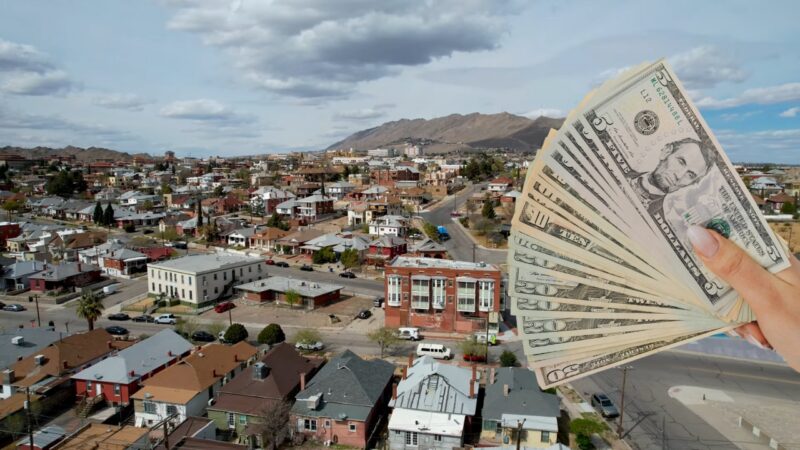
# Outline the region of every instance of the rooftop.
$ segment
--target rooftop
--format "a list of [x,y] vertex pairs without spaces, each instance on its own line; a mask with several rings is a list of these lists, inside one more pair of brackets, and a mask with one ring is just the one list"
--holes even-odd
[[[494,382],[488,380],[482,414],[485,419],[501,421],[506,415],[514,415],[556,418],[560,415],[560,405],[558,396],[543,392],[539,388],[535,376],[532,371],[522,368],[498,368],[496,373]],[[505,386],[508,386],[508,396],[504,392]]]
[[[397,398],[390,401],[389,405],[396,409],[408,409],[431,412],[470,415],[474,415],[477,407],[477,393],[479,389],[479,382],[471,379],[471,374],[469,369],[447,364],[440,363],[428,356],[416,359],[408,370],[407,378],[400,381],[397,388]],[[470,383],[473,383],[472,389],[473,397],[470,397]]]
[[397,256],[390,264],[391,267],[412,268],[435,268],[446,269],[469,270],[494,271],[500,270],[494,265],[481,262],[473,262],[449,260],[423,257],[415,257]]
[[242,256],[229,253],[217,253],[211,254],[190,255],[153,264],[148,264],[148,267],[172,270],[195,274],[225,269],[238,266],[263,262],[263,258]]
[[[3,330],[0,334],[0,369],[4,369],[16,362],[20,359],[40,350],[61,338],[62,334],[51,329],[42,327],[43,328],[27,328]],[[17,344],[14,343],[15,338],[22,338],[17,340]]]
[[315,297],[332,292],[343,289],[343,286],[326,283],[313,282],[278,276],[271,277],[235,286],[235,288],[244,291],[259,293],[268,291],[285,292],[292,289],[303,297]]

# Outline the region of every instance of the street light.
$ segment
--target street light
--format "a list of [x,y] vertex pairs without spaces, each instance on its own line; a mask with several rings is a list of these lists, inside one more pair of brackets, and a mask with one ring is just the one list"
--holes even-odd
[[617,434],[622,437],[623,431],[623,421],[625,401],[625,392],[627,371],[634,368],[631,366],[626,366],[618,369],[623,371],[622,387],[621,394],[620,408],[619,423],[617,429]]

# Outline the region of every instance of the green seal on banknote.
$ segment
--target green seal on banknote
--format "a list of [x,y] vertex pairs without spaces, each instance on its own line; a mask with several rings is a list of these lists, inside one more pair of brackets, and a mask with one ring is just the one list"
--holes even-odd
[[725,220],[721,218],[716,218],[709,221],[706,225],[706,229],[711,229],[715,231],[726,238],[730,238],[731,227],[729,223]]

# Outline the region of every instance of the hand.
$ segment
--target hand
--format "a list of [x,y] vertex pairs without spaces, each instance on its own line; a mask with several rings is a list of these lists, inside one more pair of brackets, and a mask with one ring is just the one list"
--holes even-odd
[[706,267],[737,290],[756,315],[758,321],[740,326],[736,331],[743,337],[756,345],[774,349],[795,370],[800,371],[800,261],[790,254],[791,267],[776,274],[772,274],[758,264],[738,246],[715,232],[693,225],[688,231],[688,237],[694,247],[695,252]]

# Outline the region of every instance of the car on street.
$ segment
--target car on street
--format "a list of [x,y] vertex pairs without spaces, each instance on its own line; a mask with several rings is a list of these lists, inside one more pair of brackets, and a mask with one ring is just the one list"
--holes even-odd
[[619,417],[619,411],[615,405],[608,396],[604,393],[594,393],[591,398],[591,404],[603,417],[610,418],[614,418]]
[[202,342],[212,342],[216,339],[214,335],[206,331],[202,330],[198,330],[191,335],[191,339],[195,341]]
[[475,362],[486,362],[487,358],[487,354],[463,354],[463,356],[462,357],[464,361]]
[[4,302],[0,302],[0,309],[2,309],[7,305]]
[[4,312],[5,311],[18,312],[24,311],[27,309],[26,308],[20,304],[8,304],[3,307]]
[[236,305],[232,302],[229,301],[217,304],[214,308],[215,312],[220,313],[222,313],[232,309],[236,307]]
[[382,308],[381,307],[384,301],[384,297],[380,296],[379,297],[375,297],[373,300],[373,306],[378,308]]
[[418,328],[414,327],[402,327],[397,329],[397,337],[401,339],[416,341],[420,340],[421,336]]
[[272,259],[267,259],[265,262],[266,265],[275,265],[275,261]]
[[108,321],[109,320],[116,321],[125,321],[130,319],[129,315],[125,313],[115,313],[107,316]]
[[159,324],[166,324],[173,325],[177,323],[177,319],[174,314],[169,313],[167,314],[162,314],[155,318],[154,323]]
[[109,334],[116,336],[121,336],[128,335],[129,331],[125,328],[120,326],[110,326],[106,328],[106,330]]
[[176,241],[178,242],[173,242],[173,248],[180,249],[188,249],[188,243],[184,241]]
[[346,271],[339,274],[339,277],[351,279],[355,279],[356,277],[357,276],[353,273],[354,272]]
[[324,349],[324,344],[319,341],[314,342],[297,342],[294,347],[298,350],[311,351],[320,351]]
[[456,211],[452,211],[450,214],[451,217],[461,217],[462,214],[460,212]]
[[276,267],[287,268],[289,267],[289,264],[287,262],[283,261],[278,261],[274,263]]
[[152,316],[147,314],[143,314],[143,315],[136,316],[131,319],[133,322],[152,323],[154,322],[155,318]]
[[300,268],[299,270],[304,271],[314,271],[314,270],[313,266],[307,264],[303,264]]
[[372,315],[371,311],[367,309],[363,309],[357,314],[357,318],[362,319],[368,319]]

